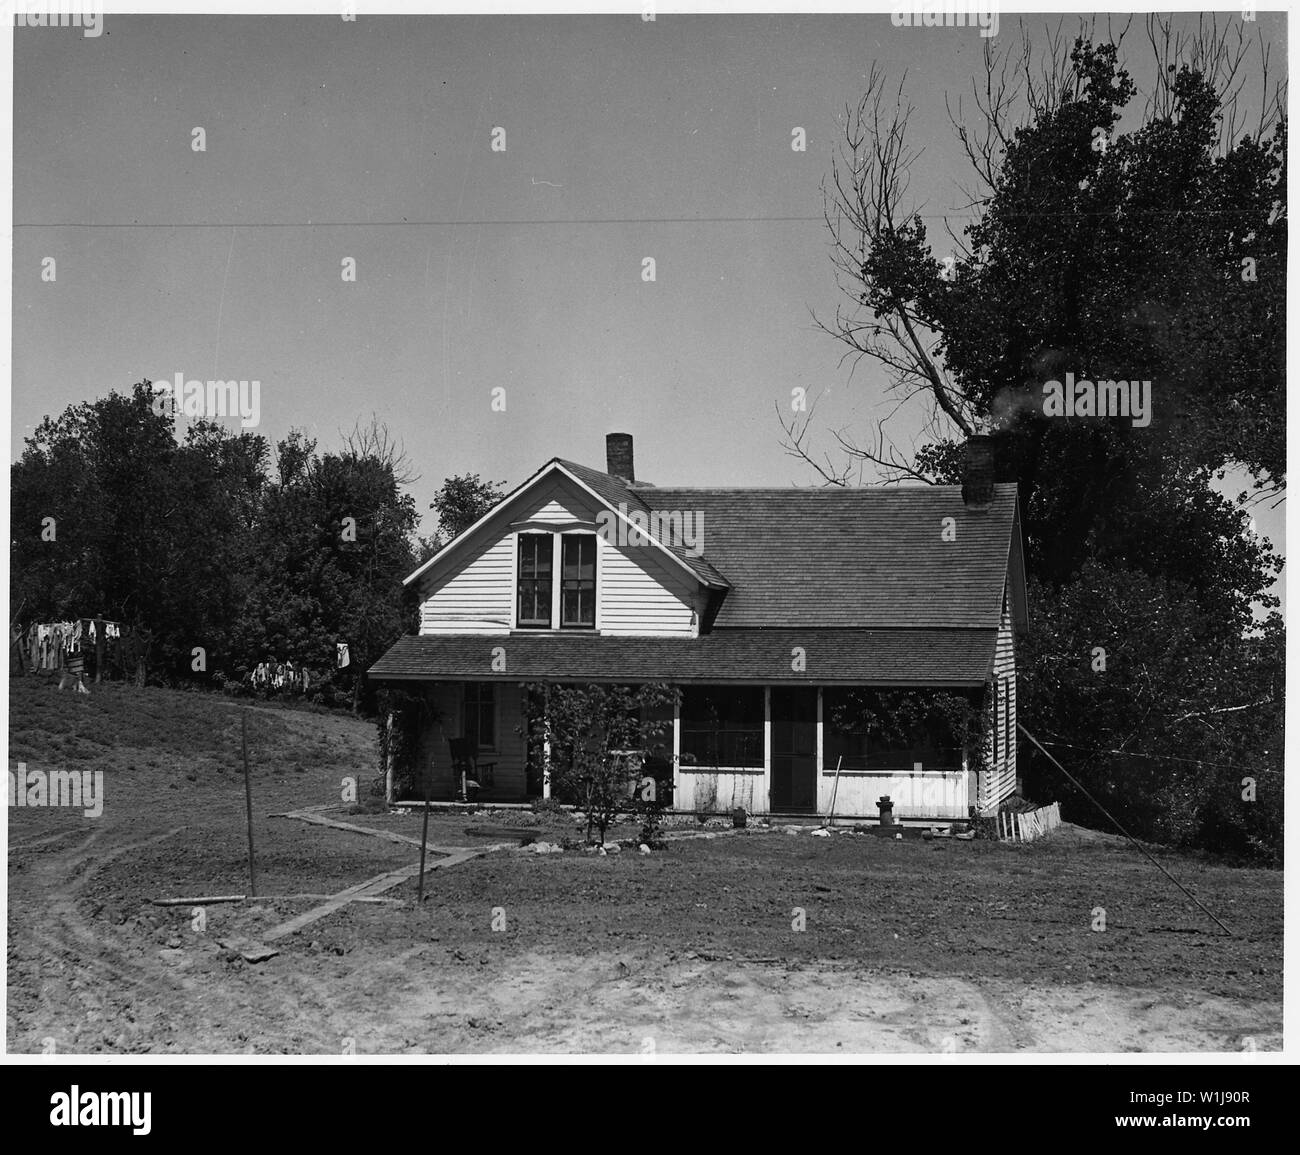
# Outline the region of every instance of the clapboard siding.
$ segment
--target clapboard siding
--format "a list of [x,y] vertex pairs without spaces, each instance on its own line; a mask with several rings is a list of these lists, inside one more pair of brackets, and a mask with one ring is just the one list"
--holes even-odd
[[578,523],[585,524],[594,529],[597,514],[602,507],[585,494],[573,483],[559,476],[553,476],[541,482],[526,494],[521,502],[509,511],[509,523],[516,525],[522,522],[552,525],[557,527]]
[[836,788],[834,767],[824,769],[819,777],[818,813],[830,815],[832,794],[834,794],[834,814],[844,817],[879,817],[879,797],[888,796],[892,801],[895,818],[963,819],[968,818],[973,775],[961,770],[880,773],[842,772]]
[[[993,661],[991,689],[994,695],[993,725],[999,736],[996,745],[998,756],[992,763],[991,769],[982,774],[978,792],[977,807],[980,814],[987,815],[996,812],[999,803],[1014,792],[1017,772],[1016,683],[1015,644],[1009,602],[1005,595]],[[994,746],[991,734],[986,749],[991,759]]]
[[443,632],[466,633],[497,633],[509,630],[514,592],[514,540],[508,535],[489,544],[485,550],[470,558],[435,583],[421,604],[420,633],[425,634]]
[[[521,532],[596,531],[599,506],[573,483],[559,476],[545,480],[481,529],[477,541],[466,541],[467,557],[427,584],[420,611],[420,633],[501,633],[510,631],[515,593],[516,535]],[[692,636],[698,632],[695,605],[698,583],[661,553],[656,544],[620,545],[601,537],[597,544],[597,626],[601,633],[628,636]]]
[[766,770],[760,768],[748,769],[685,767],[679,766],[673,804],[675,811],[726,814],[741,806],[750,814],[768,813],[769,806]]
[[688,575],[677,573],[672,563],[662,557],[654,545],[621,546],[600,538],[598,542],[599,571],[597,595],[600,602],[599,624],[602,634],[692,636],[696,631],[693,604],[695,584]]

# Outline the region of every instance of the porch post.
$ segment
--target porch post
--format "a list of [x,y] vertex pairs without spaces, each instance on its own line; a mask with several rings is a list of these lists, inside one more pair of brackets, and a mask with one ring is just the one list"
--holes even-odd
[[963,748],[961,758],[963,796],[958,808],[969,815],[971,804],[971,776],[969,768],[968,752]]
[[825,768],[824,748],[823,691],[823,687],[819,685],[816,691],[816,797],[817,812],[821,812],[822,775]]
[[544,702],[543,711],[544,715],[543,764],[543,799],[551,799],[551,777],[550,773],[551,753],[549,701],[549,682],[544,686]]
[[771,685],[764,685],[764,784],[767,801],[767,812],[771,814],[772,808],[771,793],[772,743]]
[[679,809],[680,789],[681,716],[680,686],[677,686],[678,694],[674,700],[672,731],[672,762],[673,784],[673,810]]

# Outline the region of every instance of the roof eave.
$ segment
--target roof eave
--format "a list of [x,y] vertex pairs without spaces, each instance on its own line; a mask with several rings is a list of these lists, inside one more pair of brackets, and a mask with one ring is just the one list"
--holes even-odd
[[422,564],[402,581],[403,586],[410,585],[438,563],[450,555],[501,510],[506,505],[539,481],[548,470],[558,466],[558,459],[552,458],[528,478],[500,499],[475,522],[453,538],[440,550]]

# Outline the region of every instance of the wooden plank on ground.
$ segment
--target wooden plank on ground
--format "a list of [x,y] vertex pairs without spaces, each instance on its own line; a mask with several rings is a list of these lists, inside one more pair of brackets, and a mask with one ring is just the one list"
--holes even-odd
[[[373,897],[406,881],[418,874],[420,869],[418,863],[373,878],[342,891],[323,904],[310,910],[267,932],[261,937],[268,942],[275,941],[299,930],[334,912],[360,897]],[[476,848],[455,850],[438,860],[427,864],[426,869],[431,870],[458,864],[480,855],[485,851]]]
[[327,818],[320,814],[305,810],[300,810],[273,816],[294,819],[379,838],[401,844],[419,847],[421,839],[395,832],[360,826],[355,824]]

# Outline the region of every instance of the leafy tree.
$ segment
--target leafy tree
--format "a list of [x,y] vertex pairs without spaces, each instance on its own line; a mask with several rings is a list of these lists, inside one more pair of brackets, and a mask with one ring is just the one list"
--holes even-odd
[[670,727],[677,690],[659,683],[630,686],[597,684],[579,685],[561,684],[527,686],[528,691],[547,696],[545,714],[531,719],[531,737],[540,749],[549,740],[550,755],[546,767],[556,796],[579,807],[587,816],[586,838],[590,841],[594,825],[603,844],[608,826],[619,813],[635,809],[635,799],[644,799],[656,789],[637,778],[626,752],[663,753],[662,737]]
[[[116,393],[68,408],[59,418],[46,418],[27,441],[22,457],[11,469],[15,535],[12,545],[13,595],[29,619],[50,620],[101,615],[125,623],[149,641],[148,660],[175,677],[194,672],[194,648],[201,648],[207,661],[220,661],[227,655],[230,624],[239,608],[238,576],[247,571],[242,539],[255,505],[265,451],[263,439],[251,434],[232,436],[211,423],[196,423],[178,446],[171,414],[156,409],[150,383],[142,381],[127,395]],[[41,527],[45,516],[54,518],[54,540],[42,540]],[[143,681],[148,669],[142,660],[137,676]]]
[[433,542],[438,549],[470,527],[501,500],[505,482],[484,482],[477,473],[448,477],[430,505],[438,514],[438,530]]
[[[1269,86],[1267,46],[1259,39],[1257,68],[1242,67],[1251,48],[1237,22],[1223,30],[1208,19],[1186,40],[1155,16],[1145,26],[1156,64],[1144,105],[1132,119],[1138,86],[1119,57],[1123,36],[1099,38],[1087,24],[1071,47],[1050,35],[1044,49],[1026,34],[1018,48],[985,43],[985,77],[975,84],[975,109],[948,108],[974,173],[969,225],[937,245],[908,194],[910,104],[873,68],[863,98],[849,113],[824,196],[835,270],[847,303],[821,326],[849,350],[880,365],[899,409],[920,412],[928,442],[910,454],[898,451],[884,418],[868,440],[837,432],[842,464],[812,452],[813,412],[786,424],[786,447],[835,485],[875,468],[884,480],[950,484],[960,479],[960,442],[978,431],[994,436],[998,479],[1019,484],[1035,636],[1020,666],[1030,691],[1021,715],[1078,755],[1104,745],[1092,707],[1130,727],[1104,739],[1132,756],[1109,755],[1099,788],[1151,837],[1222,848],[1276,834],[1261,805],[1243,812],[1208,763],[1234,760],[1204,756],[1209,728],[1240,741],[1235,762],[1268,767],[1280,747],[1269,726],[1247,725],[1277,707],[1255,686],[1269,671],[1281,621],[1258,625],[1254,616],[1278,605],[1266,591],[1283,564],[1268,544],[1250,532],[1248,509],[1212,488],[1230,466],[1250,472],[1257,501],[1284,488],[1285,130],[1283,88]],[[1081,669],[1078,679],[1060,677],[1048,655],[1088,652],[1118,619],[1153,648],[1175,638],[1179,662],[1202,673],[1186,685],[1178,668],[1139,684]],[[1153,421],[1136,428],[1130,418],[1047,418],[1041,387],[1069,371],[1081,379],[1151,380]],[[1249,126],[1245,75],[1261,81],[1257,113]]]
[[[159,405],[148,381],[43,420],[11,470],[13,514],[11,597],[26,621],[100,616],[124,622],[150,645],[136,675],[186,680],[217,675],[237,681],[262,659],[291,660],[316,672],[331,671],[322,684],[327,696],[341,691],[359,709],[365,668],[409,626],[412,611],[400,581],[413,568],[414,500],[400,489],[402,458],[381,426],[355,431],[340,453],[317,455],[315,443],[294,431],[277,447],[277,482],[269,478],[267,442],[257,434],[229,432],[214,422],[194,421],[178,444],[174,416]],[[334,673],[336,641],[348,642],[351,667]]]
[[[1020,709],[1047,738],[1048,748],[1107,810],[1139,837],[1182,846],[1202,846],[1279,861],[1282,829],[1284,653],[1280,618],[1273,614],[1258,637],[1240,637],[1226,645],[1190,591],[1177,583],[1089,562],[1076,581],[1054,590],[1034,582],[1031,601],[1037,608],[1020,687]],[[1100,825],[1105,820],[1094,804],[1040,754],[1027,759],[1023,770],[1029,787],[1061,799],[1069,817]]]
[[[401,492],[390,462],[353,453],[315,455],[311,444],[293,435],[279,445],[281,485],[267,491],[254,534],[257,550],[256,574],[241,628],[241,650],[250,665],[267,656],[318,671],[331,670],[330,683],[346,687],[354,711],[360,709],[365,669],[409,626],[409,612],[401,582],[413,565],[411,542],[418,519],[412,497]],[[344,641],[349,647],[350,667],[335,672],[335,646]]]

